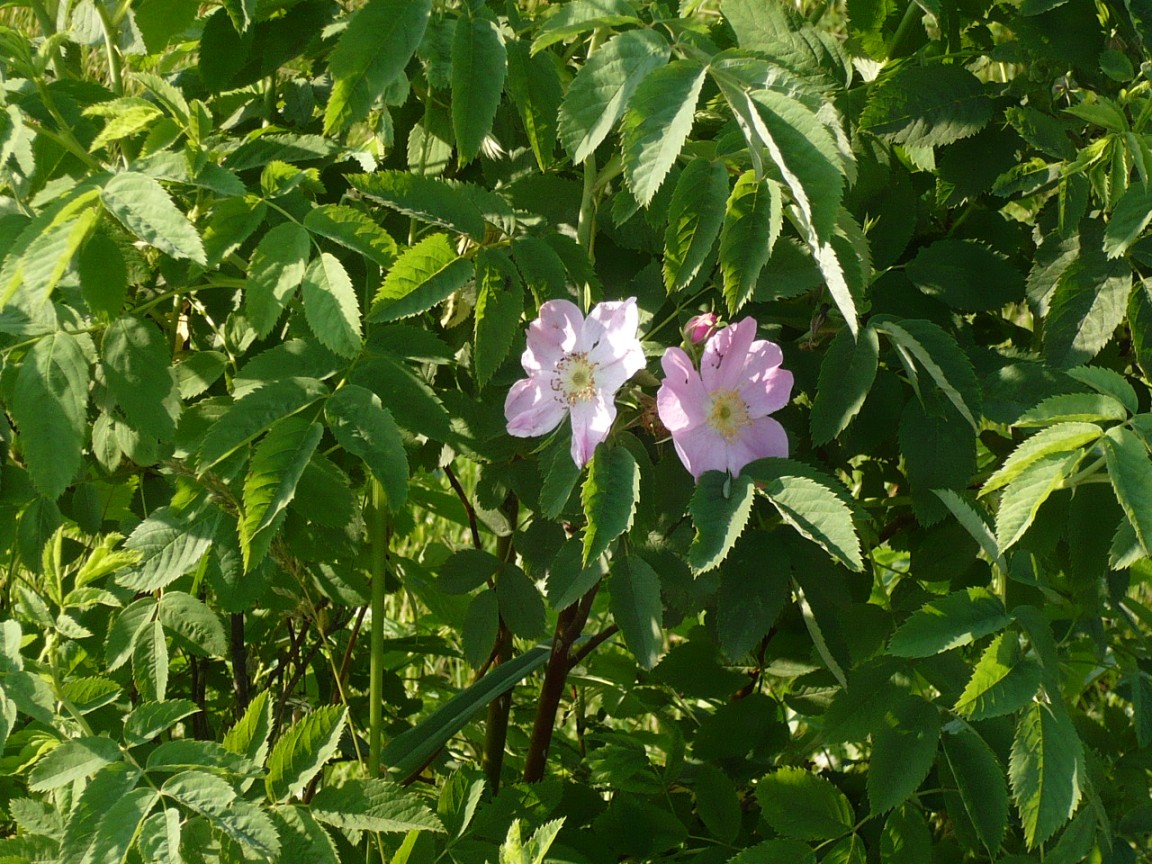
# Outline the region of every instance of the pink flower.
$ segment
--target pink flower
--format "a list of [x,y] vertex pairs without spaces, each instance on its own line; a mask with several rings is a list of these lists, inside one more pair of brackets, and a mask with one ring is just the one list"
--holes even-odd
[[665,376],[657,395],[658,416],[672,435],[674,446],[684,466],[697,479],[708,470],[728,471],[736,477],[747,463],[763,457],[788,455],[787,433],[770,415],[788,403],[794,379],[790,372],[780,368],[782,353],[778,345],[765,340],[754,340],[758,326],[753,318],[746,318],[712,335],[706,343],[698,373],[685,350],[669,347],[661,360]]
[[539,317],[530,324],[522,364],[529,377],[513,384],[504,403],[508,433],[518,437],[533,437],[551,432],[570,414],[572,423],[572,458],[580,468],[588,462],[598,444],[605,440],[616,417],[614,398],[620,387],[646,364],[638,333],[638,312],[635,299],[598,303],[585,320],[576,305],[565,300],[549,300],[540,307]]
[[719,317],[714,313],[705,313],[691,317],[684,327],[683,333],[688,342],[695,344],[701,344],[718,330]]

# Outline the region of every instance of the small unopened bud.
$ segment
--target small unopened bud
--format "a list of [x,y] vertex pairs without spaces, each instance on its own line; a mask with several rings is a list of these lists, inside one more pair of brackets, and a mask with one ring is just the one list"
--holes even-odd
[[704,342],[719,329],[719,317],[714,313],[705,313],[691,317],[683,329],[684,338],[693,344],[700,344]]

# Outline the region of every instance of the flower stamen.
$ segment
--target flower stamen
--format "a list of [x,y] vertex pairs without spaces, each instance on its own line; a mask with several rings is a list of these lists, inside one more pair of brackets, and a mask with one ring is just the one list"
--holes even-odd
[[587,352],[574,352],[564,356],[556,365],[551,386],[561,400],[570,406],[593,399],[597,391],[596,376],[597,364],[589,360]]
[[724,440],[730,443],[738,438],[751,421],[747,405],[736,390],[727,389],[714,392],[708,414],[708,423]]

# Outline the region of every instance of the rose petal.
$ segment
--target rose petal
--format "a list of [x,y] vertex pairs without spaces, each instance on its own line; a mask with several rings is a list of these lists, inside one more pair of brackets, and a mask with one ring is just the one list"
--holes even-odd
[[598,392],[595,398],[576,402],[572,407],[570,412],[572,421],[572,440],[571,451],[574,462],[581,468],[590,460],[597,445],[606,439],[616,416],[615,406],[610,398],[605,398],[603,393]]
[[788,442],[787,435],[782,425],[772,417],[761,417],[744,429],[739,437],[727,447],[727,469],[734,476],[738,476],[743,467],[754,460],[767,457],[786,457],[788,453]]
[[622,301],[607,301],[599,303],[592,309],[579,334],[576,350],[588,352],[590,361],[604,365],[621,356],[633,343],[637,344],[638,314],[635,297]]
[[584,318],[576,305],[566,300],[550,300],[541,305],[538,318],[529,325],[527,336],[527,346],[521,358],[524,370],[529,373],[552,370],[567,353],[575,350],[578,338],[584,323]]
[[681,348],[671,347],[666,350],[661,362],[665,377],[657,393],[657,411],[661,421],[670,432],[676,433],[705,423],[709,398],[689,357]]
[[746,358],[756,334],[757,325],[754,319],[746,318],[741,321],[728,326],[709,339],[701,360],[701,377],[705,388],[711,393],[724,389],[734,389],[743,381]]
[[678,433],[673,434],[673,442],[677,453],[686,469],[697,479],[707,470],[726,470],[728,445],[722,437],[707,424],[702,424]]
[[767,371],[758,373],[750,380],[741,385],[737,390],[747,406],[751,418],[759,418],[779,410],[785,406],[789,401],[794,381],[792,373],[777,366]]
[[566,412],[566,406],[545,383],[537,377],[518,380],[510,389],[505,401],[505,414],[507,421],[507,431],[512,435],[518,437],[533,437],[545,434],[556,428],[562,421]]

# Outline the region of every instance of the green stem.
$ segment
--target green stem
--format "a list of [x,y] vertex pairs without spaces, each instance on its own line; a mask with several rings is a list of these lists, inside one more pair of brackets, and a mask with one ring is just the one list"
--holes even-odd
[[111,87],[112,91],[118,95],[123,95],[123,84],[121,59],[114,40],[115,26],[107,9],[100,2],[94,4],[100,18],[106,55],[109,69]]
[[[584,175],[582,196],[577,226],[577,239],[580,246],[585,252],[590,263],[594,261],[594,241],[596,214],[597,167],[594,153],[584,159],[583,167]],[[591,286],[586,284],[583,289],[583,310],[586,314],[591,306]]]
[[371,584],[369,727],[369,745],[368,768],[370,777],[379,777],[383,718],[384,634],[383,626],[385,615],[386,581],[389,535],[385,493],[381,483],[374,478],[371,482],[371,508],[369,528]]
[[898,27],[888,47],[888,54],[890,58],[898,56],[898,53],[922,14],[915,0],[910,0]]

